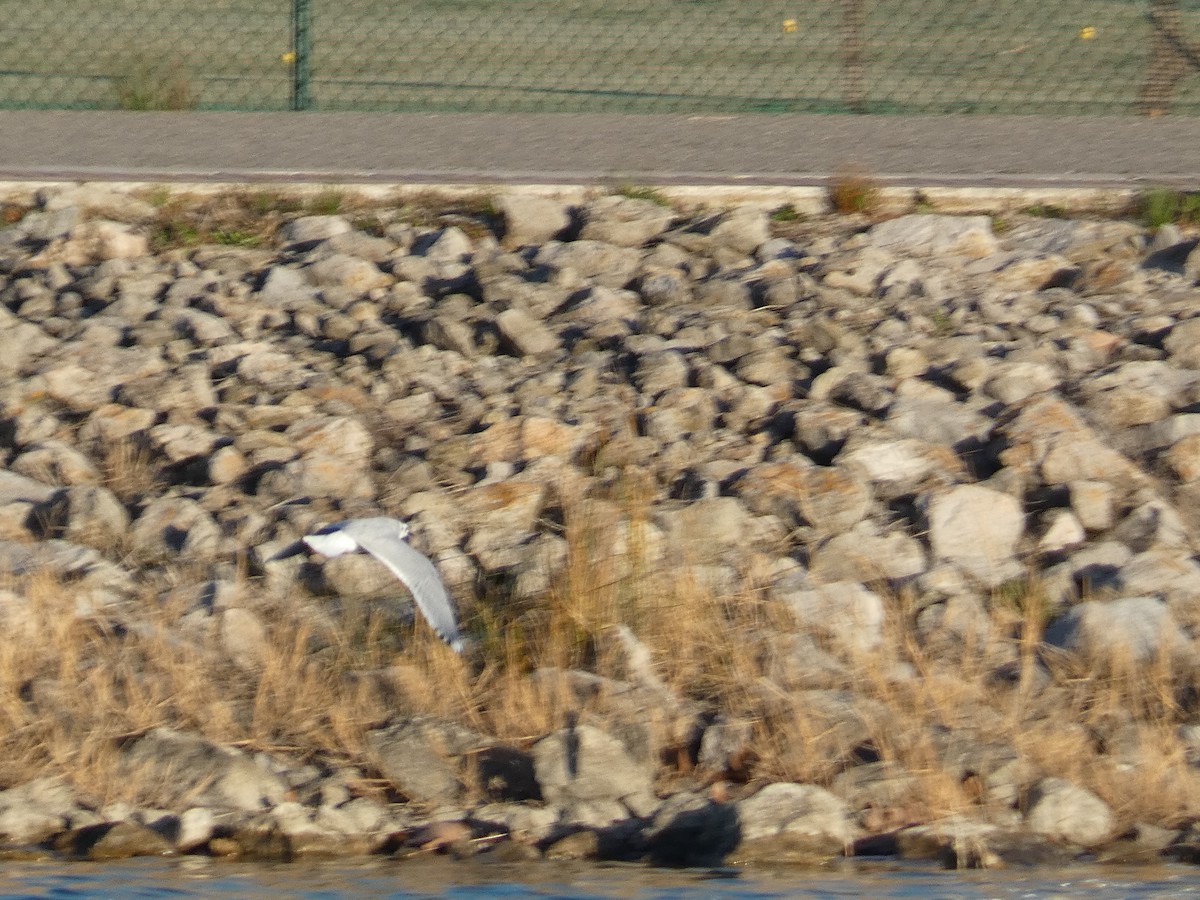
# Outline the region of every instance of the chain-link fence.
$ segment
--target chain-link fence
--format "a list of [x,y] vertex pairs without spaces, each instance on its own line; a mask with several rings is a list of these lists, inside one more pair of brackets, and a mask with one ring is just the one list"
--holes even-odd
[[288,109],[430,111],[1019,113],[1200,113],[1200,0],[611,0],[53,0],[0,0],[0,107],[175,109]]

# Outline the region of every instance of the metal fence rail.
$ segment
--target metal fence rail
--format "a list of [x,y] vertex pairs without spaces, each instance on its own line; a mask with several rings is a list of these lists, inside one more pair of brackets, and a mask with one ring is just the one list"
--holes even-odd
[[1022,113],[1200,113],[1200,0],[625,0],[36,0],[0,0],[0,107],[175,109],[288,109],[428,111]]

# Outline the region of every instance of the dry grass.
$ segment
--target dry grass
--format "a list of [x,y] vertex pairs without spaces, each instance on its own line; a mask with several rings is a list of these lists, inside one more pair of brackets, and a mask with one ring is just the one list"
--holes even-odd
[[200,197],[173,195],[162,187],[144,192],[142,197],[160,210],[153,227],[152,242],[154,252],[212,244],[245,247],[269,246],[281,224],[303,215],[342,215],[358,230],[380,237],[388,224],[395,222],[434,228],[457,226],[474,239],[498,232],[498,216],[489,195],[453,196],[432,191],[411,193],[394,200],[372,199],[331,189],[307,197],[269,191],[234,191]]
[[841,214],[860,214],[869,216],[878,212],[882,193],[878,184],[867,172],[858,169],[848,168],[836,174],[830,182],[829,197],[830,205],[834,212]]
[[159,725],[198,732],[215,741],[241,743],[263,748],[282,747],[352,757],[360,750],[365,729],[386,716],[384,699],[369,678],[352,678],[353,673],[378,667],[370,654],[339,643],[337,629],[320,635],[310,625],[280,609],[272,618],[274,625],[261,670],[248,672],[234,668],[221,650],[218,636],[180,633],[180,610],[161,605],[152,595],[139,598],[141,621],[138,627],[123,628],[77,617],[71,586],[43,574],[11,586],[22,600],[5,608],[6,639],[0,649],[0,784],[15,784],[40,774],[59,774],[99,801],[153,802],[157,785],[140,781],[121,769],[120,742]]
[[[938,734],[959,734],[981,744],[1009,744],[1030,780],[1041,774],[1063,776],[1096,792],[1113,806],[1121,821],[1179,822],[1200,803],[1200,779],[1186,758],[1175,729],[1191,715],[1192,675],[1165,658],[1149,668],[1116,664],[1101,672],[1056,664],[1048,680],[1038,656],[1045,610],[1034,589],[993,603],[986,633],[966,636],[953,656],[927,649],[917,635],[911,597],[890,598],[881,647],[843,657],[847,667],[816,682],[792,683],[780,674],[792,620],[753,586],[721,596],[654,564],[648,533],[649,488],[634,474],[615,483],[608,501],[564,495],[563,527],[569,550],[567,571],[547,596],[520,601],[497,585],[465,607],[468,630],[482,641],[479,668],[449,652],[421,625],[397,628],[364,609],[347,608],[321,623],[297,604],[259,611],[271,627],[261,669],[237,670],[226,657],[217,632],[182,631],[181,610],[147,596],[140,600],[144,627],[124,630],[77,618],[70,586],[44,576],[13,586],[26,600],[5,609],[8,639],[0,644],[0,786],[55,772],[101,800],[152,802],[161,784],[121,769],[120,740],[160,724],[192,730],[213,740],[356,763],[371,772],[365,732],[391,716],[430,712],[523,746],[575,716],[594,722],[634,721],[652,730],[659,747],[682,747],[670,705],[604,688],[586,691],[563,672],[582,669],[614,680],[636,678],[612,637],[612,626],[626,623],[649,649],[659,677],[686,706],[750,723],[754,740],[740,770],[704,776],[831,783],[846,767],[871,758],[902,768],[915,779],[902,815],[915,821],[987,806],[980,777],[949,762]],[[687,754],[680,749],[664,770],[665,783],[692,783]],[[114,469],[135,486],[147,477],[138,464]],[[1014,676],[1006,680],[994,675],[1002,663]]]

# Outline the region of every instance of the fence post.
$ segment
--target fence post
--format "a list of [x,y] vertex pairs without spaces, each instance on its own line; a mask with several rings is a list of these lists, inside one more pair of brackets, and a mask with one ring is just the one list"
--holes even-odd
[[308,110],[311,106],[310,85],[310,67],[311,45],[310,27],[311,23],[310,0],[293,0],[292,20],[293,30],[293,55],[292,109],[298,111]]
[[841,0],[841,44],[840,53],[843,102],[852,112],[865,113],[867,108],[864,66],[864,53],[866,18],[866,0]]

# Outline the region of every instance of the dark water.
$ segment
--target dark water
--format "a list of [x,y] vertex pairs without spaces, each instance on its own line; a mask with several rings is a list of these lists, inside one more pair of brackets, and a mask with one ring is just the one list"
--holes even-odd
[[703,900],[766,900],[770,898],[1072,898],[1103,900],[1200,896],[1200,869],[1183,866],[1123,868],[1088,866],[1058,870],[956,872],[853,864],[836,871],[787,870],[771,871],[663,871],[630,866],[523,865],[396,861],[305,863],[282,865],[245,864],[190,858],[178,860],[138,860],[106,864],[0,863],[0,897],[49,898],[257,898],[323,900],[346,897],[400,898],[561,898],[565,900]]

